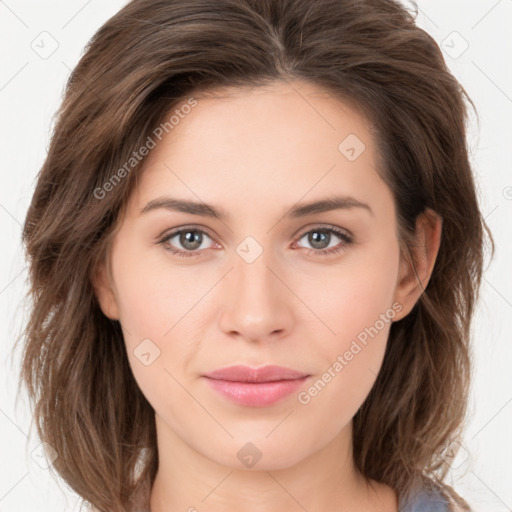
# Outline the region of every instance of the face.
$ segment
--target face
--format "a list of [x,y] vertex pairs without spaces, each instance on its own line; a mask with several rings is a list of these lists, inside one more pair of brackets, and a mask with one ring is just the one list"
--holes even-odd
[[[96,289],[104,314],[121,322],[131,369],[140,388],[156,412],[158,435],[181,441],[208,459],[233,467],[245,467],[239,450],[255,450],[245,443],[251,442],[262,455],[258,468],[274,469],[288,467],[320,450],[352,426],[351,420],[369,393],[381,366],[391,323],[406,315],[415,302],[400,259],[393,194],[377,173],[377,157],[370,124],[344,104],[308,83],[296,82],[293,88],[281,83],[252,89],[232,90],[216,97],[195,96],[194,108],[184,108],[177,124],[151,149],[110,250],[111,282],[102,281]],[[235,365],[257,368],[273,364],[297,371],[306,377],[265,384],[236,383],[204,377],[211,372]]]

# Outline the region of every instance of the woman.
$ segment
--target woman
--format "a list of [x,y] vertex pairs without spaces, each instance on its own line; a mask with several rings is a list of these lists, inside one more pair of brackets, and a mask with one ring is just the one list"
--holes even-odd
[[470,362],[468,355],[469,328],[482,274],[484,231],[492,238],[479,210],[466,147],[466,93],[447,68],[435,40],[415,25],[413,16],[396,1],[302,0],[133,0],[99,29],[70,77],[49,150],[23,227],[35,305],[26,332],[22,377],[33,400],[39,435],[57,454],[52,466],[83,499],[98,511],[243,510],[375,511],[470,510],[467,504],[443,480],[449,467],[445,449],[454,446],[465,417]]

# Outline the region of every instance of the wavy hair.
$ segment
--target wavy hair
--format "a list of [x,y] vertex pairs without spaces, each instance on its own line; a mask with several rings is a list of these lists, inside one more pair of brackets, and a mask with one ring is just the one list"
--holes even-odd
[[403,496],[417,478],[434,484],[465,508],[470,508],[444,480],[448,469],[442,451],[459,436],[465,420],[470,377],[470,327],[482,276],[486,232],[495,254],[493,237],[480,212],[466,137],[469,105],[474,106],[461,84],[452,76],[434,39],[416,25],[417,6],[410,10],[393,0],[132,0],[104,24],[91,39],[68,80],[45,160],[39,174],[22,233],[29,269],[31,312],[23,332],[23,356],[20,380],[27,387],[39,436],[59,454],[52,466],[77,494],[103,512],[133,510],[136,496],[144,495],[144,507],[158,467],[154,412],[132,376],[119,323],[108,319],[101,311],[91,282],[96,266],[106,259],[118,222],[144,163],[127,170],[125,165],[172,110],[195,93],[234,87],[255,87],[276,81],[305,80],[337,96],[371,121],[380,159],[379,173],[391,189],[396,206],[401,256],[410,257],[414,249],[416,218],[429,207],[444,219],[441,243],[431,279],[410,314],[392,324],[382,368],[370,393],[353,419],[354,459],[363,476],[385,483]]

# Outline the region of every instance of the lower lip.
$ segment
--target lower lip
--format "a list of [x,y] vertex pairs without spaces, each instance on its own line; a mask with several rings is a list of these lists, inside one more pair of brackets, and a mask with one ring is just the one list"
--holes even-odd
[[307,376],[299,379],[257,383],[237,382],[206,378],[210,386],[216,391],[223,395],[230,400],[240,405],[255,407],[262,407],[271,405],[279,401],[299,389],[307,378]]

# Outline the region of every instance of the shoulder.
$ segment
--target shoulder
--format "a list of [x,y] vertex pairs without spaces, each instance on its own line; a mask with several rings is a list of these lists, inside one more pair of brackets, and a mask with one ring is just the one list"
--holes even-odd
[[462,510],[458,508],[454,508],[454,505],[439,489],[420,486],[410,490],[400,501],[399,512],[462,512]]
[[459,505],[454,502],[451,502],[449,506],[449,511],[452,512],[467,512],[466,509],[464,509]]

